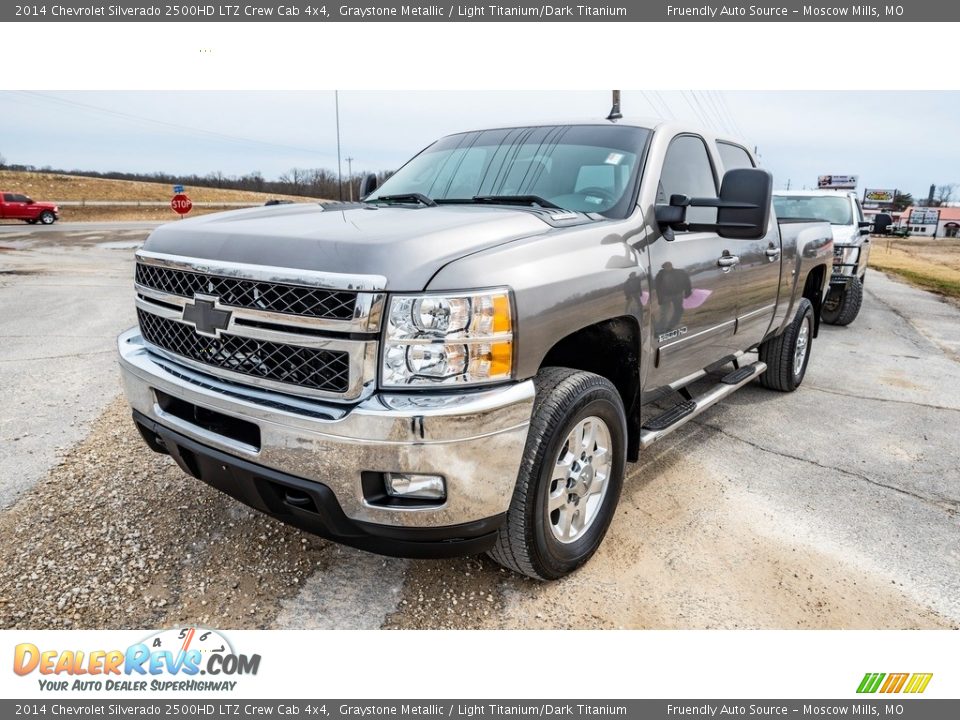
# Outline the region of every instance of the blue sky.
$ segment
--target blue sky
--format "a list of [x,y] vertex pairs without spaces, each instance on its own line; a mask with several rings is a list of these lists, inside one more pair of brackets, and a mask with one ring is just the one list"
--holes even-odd
[[[336,167],[334,92],[258,92],[38,92],[0,91],[0,152],[8,162],[73,169],[242,174],[256,170],[271,180],[292,167]],[[623,91],[623,108],[626,115],[674,117],[734,133],[759,149],[762,165],[773,172],[777,188],[814,186],[818,174],[857,174],[863,187],[895,188],[925,197],[930,184],[960,183],[960,92],[805,92]],[[340,98],[342,156],[354,157],[353,171],[393,169],[435,138],[451,132],[506,123],[604,116],[609,109],[609,90],[592,91],[437,91],[341,91]]]

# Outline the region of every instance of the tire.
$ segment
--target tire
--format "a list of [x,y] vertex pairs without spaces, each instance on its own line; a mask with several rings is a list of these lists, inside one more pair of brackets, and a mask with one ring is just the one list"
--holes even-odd
[[[760,384],[766,388],[786,392],[793,392],[802,383],[809,361],[811,349],[814,323],[813,306],[807,298],[801,298],[794,319],[780,335],[770,338],[759,346],[759,359],[767,364],[767,369],[760,377]],[[802,348],[798,362],[798,347],[802,342]]]
[[[536,398],[522,463],[507,516],[489,556],[504,567],[538,580],[554,580],[570,573],[585,563],[599,547],[614,515],[622,486],[626,460],[627,427],[623,404],[619,393],[610,381],[595,374],[564,368],[543,368],[535,379]],[[573,446],[580,437],[581,428],[586,430],[576,453]],[[587,448],[592,456],[583,465],[579,464]],[[567,478],[553,479],[559,469]],[[605,481],[601,487],[596,482],[602,475]],[[608,445],[605,454],[601,452],[603,443]]]
[[46,225],[50,225],[55,222],[56,218],[52,212],[48,211],[45,211],[40,214],[39,219],[40,223]]
[[854,277],[849,279],[835,302],[825,302],[822,311],[822,320],[830,324],[844,326],[849,325],[857,316],[861,307],[863,294],[863,288],[862,281],[858,278]]

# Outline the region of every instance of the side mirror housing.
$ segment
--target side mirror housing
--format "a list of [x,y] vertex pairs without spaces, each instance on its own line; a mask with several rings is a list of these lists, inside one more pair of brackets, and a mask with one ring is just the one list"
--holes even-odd
[[378,186],[377,175],[370,173],[365,175],[361,181],[359,192],[360,199],[363,199],[376,190]]
[[[719,198],[691,198],[677,194],[671,196],[669,205],[657,205],[655,218],[661,227],[670,230],[715,231],[722,237],[737,239],[760,239],[766,234],[769,222],[772,200],[772,176],[768,171],[752,168],[741,168],[727,171],[723,179]],[[717,207],[717,222],[712,224],[685,223],[686,207]],[[672,231],[666,238],[671,239]]]
[[740,168],[726,172],[722,181],[717,221],[719,235],[726,238],[745,239],[760,239],[766,234],[769,222],[772,202],[772,175],[768,171],[754,168]]

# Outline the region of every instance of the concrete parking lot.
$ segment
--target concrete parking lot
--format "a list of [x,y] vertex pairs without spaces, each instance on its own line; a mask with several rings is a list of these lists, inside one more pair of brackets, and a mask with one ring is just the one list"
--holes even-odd
[[170,459],[149,452],[136,434],[122,399],[113,354],[113,337],[132,323],[132,246],[147,236],[149,225],[84,225],[46,227],[0,226],[0,364],[5,398],[0,414],[0,627],[161,627],[189,621],[222,628],[531,628],[897,628],[960,627],[960,308],[874,271],[869,272],[863,311],[853,326],[822,328],[804,385],[790,396],[749,386],[649,450],[629,471],[617,516],[599,553],[584,569],[559,582],[543,585],[508,573],[483,557],[434,562],[393,560],[343,548],[277,523],[185,476]]

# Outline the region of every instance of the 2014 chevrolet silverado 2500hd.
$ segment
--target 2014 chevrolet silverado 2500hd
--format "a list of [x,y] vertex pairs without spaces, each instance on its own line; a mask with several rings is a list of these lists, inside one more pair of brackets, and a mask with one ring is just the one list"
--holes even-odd
[[817,329],[833,251],[829,225],[815,222],[778,223],[771,206],[771,179],[741,143],[679,125],[618,120],[499,128],[451,135],[424,149],[378,189],[366,181],[362,203],[278,206],[206,216],[157,228],[137,255],[135,286],[139,325],[118,338],[123,378],[136,423],[149,447],[171,455],[184,471],[264,512],[319,535],[383,554],[418,557],[488,552],[503,565],[538,579],[558,578],[584,563],[598,547],[615,512],[627,463],[648,446],[755,378],[766,387],[789,392],[802,382]]
[[23,194],[1,191],[0,196],[0,219],[22,220],[30,224],[41,223],[47,225],[52,224],[59,218],[59,207],[52,203],[37,202]]
[[822,320],[830,324],[848,325],[856,318],[862,305],[863,289],[869,256],[871,222],[866,220],[858,197],[855,192],[832,190],[817,190],[813,191],[778,191],[774,193],[774,207],[779,218],[789,217],[821,220],[830,223],[834,242],[834,255],[829,290],[822,307]]

